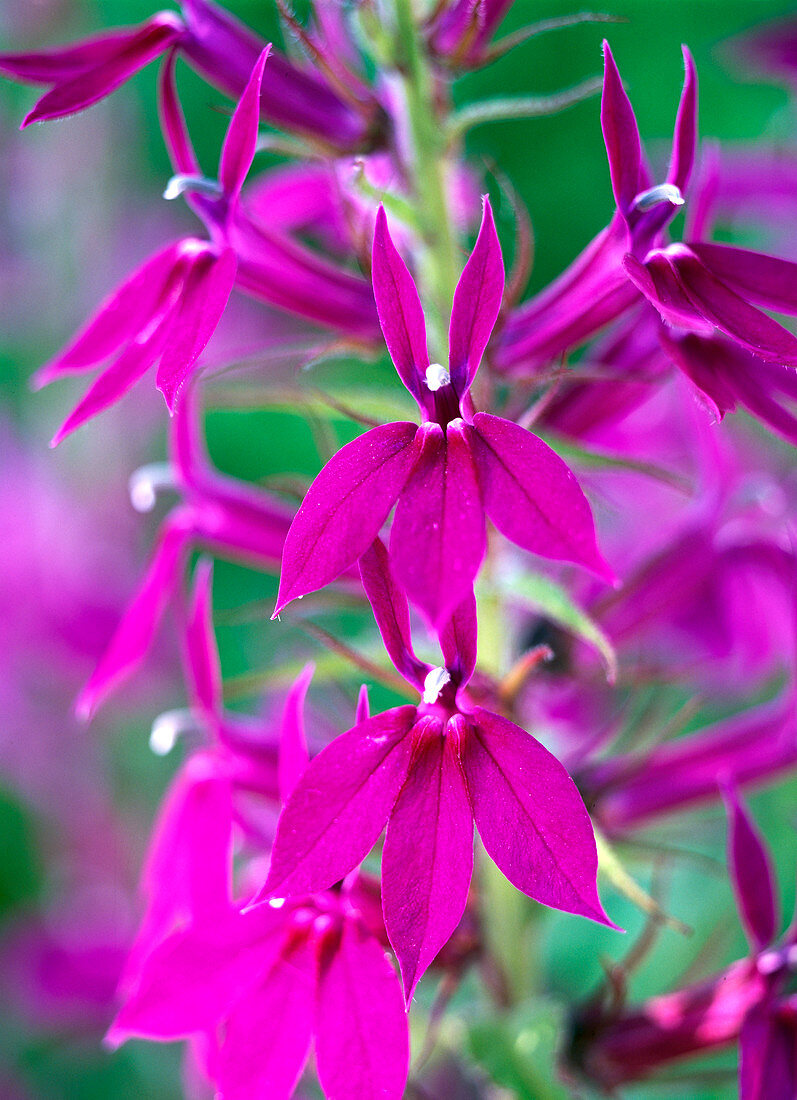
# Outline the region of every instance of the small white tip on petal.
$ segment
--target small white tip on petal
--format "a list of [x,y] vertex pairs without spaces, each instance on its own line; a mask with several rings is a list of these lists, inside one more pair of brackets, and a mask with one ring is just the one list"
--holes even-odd
[[132,506],[138,512],[143,513],[151,511],[156,504],[158,490],[176,488],[170,465],[166,463],[153,463],[141,467],[133,472],[128,483],[128,488]]
[[178,709],[165,712],[158,716],[153,723],[149,739],[149,745],[152,752],[159,756],[165,756],[170,753],[181,734],[196,728],[196,723],[190,710]]
[[434,393],[444,386],[450,384],[450,374],[440,363],[432,363],[427,367],[425,378],[428,389]]
[[449,672],[443,667],[435,667],[429,671],[425,678],[422,699],[424,703],[429,704],[436,702],[443,688],[450,682],[451,678]]

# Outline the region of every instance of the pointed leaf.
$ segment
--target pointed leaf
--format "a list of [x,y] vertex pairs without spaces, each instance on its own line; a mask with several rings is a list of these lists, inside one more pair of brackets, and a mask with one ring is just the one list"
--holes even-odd
[[359,920],[350,917],[345,920],[339,946],[322,961],[318,997],[316,1051],[319,1079],[327,1100],[399,1100],[403,1097],[409,1062],[408,1028],[399,982],[379,943],[365,931]]
[[444,736],[440,721],[424,731],[424,739],[413,759],[412,767],[389,819],[382,861],[382,892],[386,928],[401,968],[407,1002],[411,1000],[417,982],[456,929],[464,913],[473,867],[473,817],[460,765],[449,738]]
[[687,47],[683,45],[682,50],[685,68],[685,78],[674,131],[671,159],[666,181],[675,185],[684,194],[687,188],[693,167],[697,137],[697,77],[693,59]]
[[288,1100],[295,1088],[309,1053],[312,1031],[316,986],[316,961],[313,943],[304,938],[278,960],[259,986],[236,1005],[226,1022],[219,1064],[220,1094],[227,1100],[252,1100],[256,1097],[271,1100]]
[[281,727],[279,757],[279,775],[280,797],[283,803],[287,801],[310,761],[305,734],[304,711],[306,695],[315,670],[315,663],[309,662],[291,686],[284,705]]
[[338,737],[311,761],[293,792],[279,820],[268,877],[261,896],[278,896],[316,892],[330,887],[340,880],[367,855],[379,836],[405,779],[411,758],[411,739],[407,736],[416,719],[416,707],[404,706],[377,716]]
[[470,591],[486,548],[484,514],[472,456],[466,440],[453,422],[445,435],[439,425],[427,422],[419,429],[418,437],[422,442],[421,455],[399,499],[391,531],[390,556],[396,578],[433,624],[442,626]]
[[611,583],[615,576],[598,551],[591,509],[571,470],[545,443],[518,425],[489,414],[477,413],[469,430],[471,450],[475,458],[487,513],[500,532],[526,550],[557,560],[563,559],[581,565]]
[[401,379],[414,398],[422,405],[426,389],[426,371],[429,364],[424,313],[414,281],[391,239],[384,208],[380,206],[376,220],[373,245],[372,268],[373,289],[377,312],[388,350]]
[[399,673],[422,692],[424,680],[430,666],[416,657],[413,650],[410,630],[409,607],[404,590],[396,584],[387,551],[379,537],[360,559],[360,571],[363,585],[383,641],[391,660]]
[[741,918],[753,951],[761,951],[771,943],[777,931],[777,908],[773,872],[769,855],[745,808],[732,787],[724,786],[723,795],[729,820],[728,859],[730,874]]
[[562,765],[541,744],[516,725],[481,708],[475,708],[461,752],[476,825],[487,852],[507,878],[520,890],[543,904],[611,925],[601,906],[596,887],[597,853],[591,822],[578,791]]
[[613,191],[619,210],[624,214],[628,213],[640,188],[641,146],[637,124],[633,109],[624,88],[608,42],[604,41],[604,83],[601,107],[601,124],[608,158]]
[[449,367],[451,382],[460,398],[467,392],[477,371],[500,310],[505,278],[503,260],[489,199],[485,196],[481,228],[473,251],[467,263],[454,293],[449,332]]
[[262,51],[256,63],[249,80],[231,119],[222,149],[219,170],[219,181],[228,200],[235,203],[253,161],[256,149],[260,116],[260,96],[263,70],[271,48],[269,44]]
[[294,598],[323,587],[356,561],[370,546],[403,488],[417,457],[417,448],[413,445],[419,427],[411,423],[395,423],[374,428],[345,446],[325,465],[311,486],[292,524],[285,542],[280,586],[275,615]]

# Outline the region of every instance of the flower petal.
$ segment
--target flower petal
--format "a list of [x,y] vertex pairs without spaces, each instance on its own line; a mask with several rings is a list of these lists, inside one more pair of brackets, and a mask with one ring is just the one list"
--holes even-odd
[[468,733],[462,740],[461,754],[476,825],[486,850],[508,879],[520,890],[545,905],[582,915],[604,924],[613,925],[602,909],[596,886],[597,854],[591,822],[575,784],[557,759],[529,734],[505,719],[478,707],[472,716]]
[[279,819],[268,878],[260,896],[276,896],[310,893],[329,888],[361,862],[379,836],[405,779],[411,758],[411,740],[407,735],[416,720],[416,707],[404,706],[374,717],[338,737],[311,761],[293,792]]
[[470,590],[484,555],[486,542],[483,508],[472,455],[461,430],[452,421],[445,435],[438,424],[426,423],[419,429],[418,437],[422,444],[421,455],[399,499],[391,531],[390,556],[398,582],[435,625],[443,625]]
[[404,1093],[409,1061],[408,1027],[398,980],[379,943],[365,931],[359,920],[350,917],[345,920],[338,949],[327,951],[322,959],[318,994],[316,1051],[319,1080],[327,1100],[400,1100]]
[[503,260],[489,199],[485,195],[481,228],[473,251],[466,265],[454,293],[449,332],[449,367],[451,382],[460,398],[467,392],[477,371],[500,310],[505,280]]
[[591,509],[572,472],[553,450],[535,436],[518,425],[490,414],[477,413],[470,428],[471,450],[475,458],[487,513],[500,532],[526,550],[557,560],[562,559],[580,564],[611,583],[615,576],[598,551]]
[[193,704],[207,716],[214,716],[220,711],[222,700],[221,671],[213,626],[212,611],[212,583],[213,569],[211,561],[202,560],[197,565],[185,634],[185,642],[188,670],[188,688]]
[[280,586],[275,615],[291,600],[324,586],[355,562],[370,546],[403,488],[417,457],[417,448],[413,446],[418,430],[417,424],[395,422],[372,429],[339,450],[316,477],[294,519],[285,542]]
[[280,797],[283,803],[287,801],[306,768],[309,761],[304,722],[304,707],[307,692],[315,670],[315,664],[309,661],[291,686],[284,704],[281,726],[279,756],[279,775]]
[[477,658],[477,641],[478,633],[476,599],[472,590],[455,610],[451,618],[440,633],[439,639],[446,669],[455,676],[459,687],[465,686],[473,675]]
[[404,590],[397,585],[393,576],[388,554],[381,539],[377,538],[360,560],[360,571],[363,585],[383,641],[391,660],[399,673],[422,692],[425,678],[431,666],[419,660],[414,654],[410,631],[409,607]]
[[697,243],[688,245],[690,250],[714,276],[744,298],[758,305],[791,315],[797,315],[797,263],[776,257],[728,245],[712,243]]
[[624,214],[628,213],[640,188],[641,154],[641,143],[634,111],[623,87],[619,73],[608,43],[604,39],[604,77],[601,107],[601,125],[608,158],[613,191],[619,210]]
[[263,70],[271,48],[269,44],[262,51],[255,65],[250,78],[231,119],[222,147],[219,169],[219,182],[227,199],[233,202],[237,200],[242,186],[251,166],[256,149],[260,117],[260,95]]
[[693,59],[687,47],[683,45],[682,50],[685,68],[685,78],[674,131],[671,159],[666,180],[677,187],[683,195],[687,189],[694,162],[697,137],[697,77]]
[[373,292],[380,324],[390,354],[400,378],[411,394],[423,408],[426,391],[426,370],[429,365],[424,314],[414,280],[394,245],[388,229],[384,208],[380,206],[376,219],[373,244],[372,265]]
[[436,722],[436,729],[427,730],[412,762],[412,767],[389,819],[382,859],[382,888],[385,923],[389,937],[400,964],[407,1003],[411,999],[418,980],[454,932],[465,909],[473,867],[473,817],[460,765],[450,741]]
[[742,921],[753,951],[761,951],[771,943],[777,930],[777,906],[773,872],[769,855],[745,808],[732,787],[726,785],[722,790],[729,821],[728,860],[730,875]]

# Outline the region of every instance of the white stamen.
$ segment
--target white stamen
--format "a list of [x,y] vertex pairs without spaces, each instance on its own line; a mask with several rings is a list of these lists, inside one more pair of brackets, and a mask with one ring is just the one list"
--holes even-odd
[[646,211],[663,202],[668,202],[676,206],[684,205],[685,200],[679,188],[671,183],[662,183],[638,194],[635,199],[633,205],[637,210]]
[[136,511],[143,513],[151,511],[156,504],[158,490],[176,488],[170,465],[166,463],[151,463],[143,466],[134,471],[129,480],[128,487],[131,503]]
[[424,688],[422,698],[423,702],[429,704],[436,702],[442,690],[450,681],[451,677],[448,671],[443,667],[434,667],[426,676],[424,682]]
[[273,908],[278,910],[282,908],[285,904],[286,898],[272,898],[268,900],[268,905]]
[[190,710],[184,709],[175,709],[161,714],[154,720],[149,739],[149,745],[152,752],[159,756],[167,756],[174,747],[180,735],[196,729],[196,719]]
[[427,367],[425,378],[427,387],[430,391],[435,392],[444,386],[450,384],[450,374],[440,363],[432,363]]
[[163,193],[163,198],[169,201],[175,200],[188,191],[200,192],[215,197],[220,197],[223,192],[220,184],[215,180],[205,177],[186,174],[176,174],[170,178]]

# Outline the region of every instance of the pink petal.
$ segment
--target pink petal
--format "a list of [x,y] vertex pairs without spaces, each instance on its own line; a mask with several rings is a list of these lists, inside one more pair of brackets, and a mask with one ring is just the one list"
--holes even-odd
[[513,885],[542,904],[585,916],[604,924],[613,925],[602,909],[596,886],[597,854],[591,821],[576,787],[558,760],[526,732],[505,719],[477,707],[462,739],[461,754],[477,828],[488,853]]
[[797,1094],[797,1036],[794,1029],[794,1024],[779,1020],[773,1009],[763,1005],[752,1008],[745,1018],[739,1037],[740,1061],[740,1079],[739,1100],[792,1100]]
[[280,797],[283,803],[287,801],[306,768],[309,760],[304,723],[304,710],[306,695],[315,670],[315,663],[309,662],[304,668],[292,685],[287,695],[282,715],[279,756],[279,775]]
[[458,686],[465,686],[473,675],[477,658],[477,612],[475,596],[472,590],[455,610],[454,613],[442,631],[439,639],[446,669],[456,676]]
[[454,294],[449,331],[449,370],[452,384],[460,398],[469,389],[480,363],[500,310],[505,281],[503,259],[489,200],[485,195],[482,223],[474,249],[465,267]]
[[777,930],[777,906],[773,871],[769,855],[745,808],[732,787],[724,787],[723,794],[730,825],[728,851],[729,870],[741,917],[752,948],[757,951],[762,950],[772,942]]
[[644,264],[631,255],[626,255],[623,260],[623,268],[632,282],[658,311],[663,319],[672,325],[686,328],[699,335],[710,336],[715,332],[714,324],[706,318],[686,294],[670,263],[661,252],[652,252],[646,259]]
[[409,607],[404,590],[396,584],[387,552],[381,540],[377,538],[360,560],[361,578],[385,647],[396,669],[410,683],[422,690],[425,677],[431,667],[416,657],[413,650],[410,630]]
[[693,167],[697,137],[697,76],[693,59],[687,47],[683,45],[682,49],[685,68],[685,78],[674,131],[671,160],[666,181],[675,185],[683,194],[686,190]]
[[359,725],[367,721],[370,716],[370,707],[368,689],[366,684],[363,684],[359,690],[355,716],[355,725]]
[[170,412],[174,409],[176,397],[191,368],[213,334],[225,309],[235,280],[237,261],[234,250],[227,248],[217,257],[204,245],[201,252],[184,257],[188,268],[179,304],[168,324],[168,342],[162,356],[157,375],[157,386],[163,394]]
[[390,816],[382,858],[382,890],[386,930],[400,964],[407,1002],[411,999],[418,980],[454,932],[464,912],[473,868],[473,817],[460,765],[439,721],[423,731],[423,743],[417,748],[408,777]]
[[168,54],[163,64],[158,84],[158,110],[161,129],[175,172],[187,175],[200,175],[200,167],[189,136],[181,105],[177,94],[175,78],[175,67],[178,51],[173,49]]
[[271,48],[269,44],[262,51],[230,122],[222,149],[219,170],[219,181],[228,200],[236,202],[255,155],[260,117],[260,95],[263,70]]
[[185,634],[186,652],[189,671],[188,684],[193,704],[207,715],[212,716],[220,711],[222,699],[221,670],[213,627],[212,610],[212,583],[213,569],[211,560],[203,560],[197,565]]
[[373,292],[378,316],[387,347],[401,380],[415,399],[423,406],[426,394],[426,371],[429,364],[424,313],[414,281],[391,239],[384,209],[381,205],[376,216],[372,261]]
[[611,583],[615,576],[598,551],[591,509],[571,470],[545,443],[518,425],[490,414],[477,413],[469,430],[471,450],[475,458],[487,513],[500,532],[526,550],[557,560],[562,559],[580,564]]
[[327,952],[322,962],[318,998],[316,1051],[320,1084],[328,1100],[401,1100],[407,1078],[409,1059],[408,1027],[398,979],[378,942],[367,933],[356,919],[345,920],[338,950]]
[[721,244],[707,243],[690,244],[689,248],[712,274],[745,299],[758,305],[792,315],[797,315],[797,263],[749,250]]
[[179,38],[183,30],[182,23],[176,13],[164,12],[154,17],[129,36],[112,36],[118,41],[119,49],[100,49],[94,64],[76,73],[72,79],[58,82],[52,90],[44,95],[23,121],[22,128],[34,122],[58,118],[82,110],[112,92],[136,72],[164,51]]
[[311,486],[292,524],[285,542],[280,586],[275,615],[291,600],[324,586],[355,562],[371,545],[405,483],[419,452],[414,443],[419,427],[410,423],[395,423],[372,429],[342,448],[321,471]]
[[164,525],[145,577],[127,608],[106,650],[76,702],[76,712],[81,719],[88,720],[108,694],[138,666],[149,648],[166,605],[178,581],[184,555],[193,531],[192,516],[186,508],[172,514]]
[[269,972],[281,950],[286,928],[285,914],[266,905],[260,905],[241,913],[233,912],[176,932],[152,952],[144,963],[140,982],[133,994],[126,1000],[108,1034],[108,1042],[115,1046],[134,1036],[156,1039],[175,1039],[215,1027],[234,1002],[240,999]]
[[641,146],[637,124],[633,109],[623,87],[619,72],[608,44],[605,40],[603,46],[605,67],[601,111],[601,124],[608,157],[613,191],[619,210],[625,214],[629,211],[640,188]]
[[411,738],[406,736],[415,722],[416,707],[404,706],[377,716],[338,737],[310,762],[279,819],[268,879],[260,896],[283,896],[315,892],[326,889],[338,882],[367,855],[381,833],[406,776],[412,753]]
[[296,1086],[309,1053],[312,1031],[316,985],[316,959],[312,941],[304,939],[278,960],[261,985],[238,1004],[226,1022],[219,1066],[219,1093],[227,1100],[288,1100]]
[[422,444],[421,455],[399,499],[391,531],[390,556],[397,580],[433,623],[442,625],[470,591],[484,555],[486,542],[483,507],[472,456],[466,441],[454,421],[445,434],[438,424],[424,423],[417,433]]

